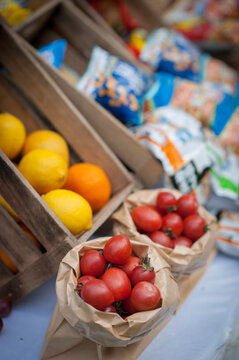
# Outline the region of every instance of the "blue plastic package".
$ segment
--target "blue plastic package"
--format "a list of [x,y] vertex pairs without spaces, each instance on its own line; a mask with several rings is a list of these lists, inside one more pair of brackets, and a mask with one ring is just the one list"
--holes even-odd
[[63,39],[59,39],[38,49],[39,54],[51,65],[58,69],[60,68],[63,62],[64,57],[67,45],[67,41]]
[[165,71],[193,81],[199,81],[199,62],[201,54],[194,44],[192,43],[182,35],[175,31],[163,28],[161,28],[152,32],[148,38],[140,54],[140,59],[152,67],[154,71]]
[[127,125],[140,125],[143,121],[143,113],[142,109],[143,105],[143,97],[152,82],[152,75],[149,74],[139,69],[135,66],[117,58],[99,47],[94,47],[87,70],[77,85],[78,88],[94,99],[121,121]]
[[200,121],[203,125],[211,128],[216,135],[220,134],[230,119],[236,108],[236,97],[231,96],[220,84],[217,84],[205,82],[201,84],[195,83],[163,72],[155,74],[155,81],[144,97],[144,105],[145,121],[156,108],[168,105],[169,104],[186,111]]

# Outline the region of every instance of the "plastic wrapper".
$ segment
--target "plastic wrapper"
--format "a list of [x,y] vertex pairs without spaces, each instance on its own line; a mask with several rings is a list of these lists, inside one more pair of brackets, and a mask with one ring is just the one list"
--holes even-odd
[[201,122],[205,126],[210,127],[216,135],[220,134],[231,117],[236,108],[236,98],[232,96],[220,85],[206,82],[199,84],[162,72],[155,75],[155,81],[144,97],[144,109],[147,118],[148,114],[158,107],[165,106],[169,104],[186,111]]
[[61,39],[54,41],[49,44],[45,45],[38,49],[38,53],[51,65],[58,69],[60,69],[61,66],[63,62],[67,44],[66,40],[62,39]]
[[151,84],[153,78],[149,74],[139,69],[135,66],[117,58],[99,47],[94,47],[89,64],[86,72],[78,83],[77,87],[85,93],[94,99],[125,124],[138,125],[143,123],[143,114],[142,110],[143,102],[143,97]]
[[201,123],[185,112],[172,106],[166,106],[157,109],[152,112],[146,120],[148,122],[143,125],[133,129],[135,135],[154,155],[161,162],[165,172],[169,177],[172,185],[183,193],[189,193],[197,188],[201,180],[211,165],[211,162],[206,149],[205,139]]
[[14,0],[16,1],[5,0],[1,0],[0,3],[0,15],[4,17],[7,22],[11,25],[15,26],[19,24],[23,21],[31,14],[31,10],[22,6],[26,6],[26,1],[20,1]]
[[238,157],[239,153],[239,107],[237,107],[230,120],[227,124],[220,136],[220,140],[222,144],[225,148],[228,148],[235,152]]
[[239,192],[239,164],[238,157],[230,150],[226,151],[222,145],[220,139],[216,139],[214,135],[207,136],[208,137],[207,144],[207,148],[208,154],[212,162],[212,165],[210,169],[210,180],[213,192],[218,196],[230,199],[235,201],[238,200]]
[[118,314],[101,312],[83,301],[74,289],[76,288],[77,280],[80,274],[79,265],[79,255],[82,256],[88,249],[102,249],[109,238],[107,237],[93,240],[89,242],[80,244],[71,250],[63,259],[60,265],[57,277],[56,283],[57,305],[47,331],[41,355],[41,359],[66,359],[66,351],[69,359],[76,358],[70,356],[76,347],[82,359],[88,359],[97,358],[97,353],[102,360],[101,352],[103,347],[124,347],[142,339],[166,319],[175,311],[179,301],[179,296],[178,287],[169,270],[169,266],[161,257],[157,249],[146,244],[142,244],[132,241],[132,249],[136,256],[142,257],[148,254],[152,265],[156,273],[155,285],[160,289],[162,300],[162,306],[154,310],[145,312],[136,313],[129,316],[124,320]]
[[219,227],[217,235],[217,242],[216,242],[218,249],[228,255],[235,257],[239,257],[239,214],[237,213],[225,211],[221,213],[219,221]]
[[199,81],[199,65],[200,53],[194,45],[182,35],[172,30],[161,28],[152,32],[147,39],[145,44],[140,53],[140,59],[152,67],[154,71],[165,71],[193,81]]
[[210,254],[210,252],[214,245],[217,228],[217,219],[207,212],[203,207],[199,207],[198,213],[205,219],[209,227],[209,229],[202,237],[195,241],[191,248],[183,246],[177,246],[173,249],[168,248],[155,243],[146,235],[138,232],[131,216],[131,212],[134,207],[141,205],[156,204],[156,199],[159,192],[166,191],[170,191],[177,198],[181,197],[181,193],[175,190],[161,189],[154,190],[144,190],[133,193],[124,201],[123,205],[112,217],[114,221],[113,230],[114,234],[123,234],[134,240],[153,246],[158,249],[163,257],[171,267],[172,273],[177,280],[182,276],[191,274],[205,265]]

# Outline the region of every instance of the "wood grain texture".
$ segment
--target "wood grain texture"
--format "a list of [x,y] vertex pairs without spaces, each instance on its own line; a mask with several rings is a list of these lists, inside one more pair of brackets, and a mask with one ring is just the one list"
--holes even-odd
[[1,205],[0,207],[0,222],[1,226],[0,237],[0,247],[8,256],[12,260],[19,270],[22,270],[38,259],[42,255],[40,251],[35,247],[31,241],[22,230],[16,222],[7,212]]

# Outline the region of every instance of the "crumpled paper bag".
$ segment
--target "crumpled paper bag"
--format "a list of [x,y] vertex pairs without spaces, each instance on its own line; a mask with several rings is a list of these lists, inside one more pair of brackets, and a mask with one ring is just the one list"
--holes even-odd
[[41,356],[41,359],[52,359],[56,360],[64,359],[64,353],[67,353],[67,359],[72,360],[70,355],[72,352],[72,359],[77,358],[73,356],[76,347],[80,344],[80,352],[79,356],[83,359],[97,358],[101,359],[102,347],[124,347],[142,339],[175,312],[179,301],[179,294],[178,287],[173,277],[170,272],[169,266],[160,256],[156,248],[150,247],[146,244],[140,244],[135,241],[131,241],[134,254],[140,257],[149,256],[151,265],[154,267],[156,274],[155,285],[159,288],[162,298],[162,307],[156,309],[151,311],[137,313],[129,316],[124,320],[117,314],[101,312],[83,301],[74,289],[76,288],[77,279],[80,275],[79,260],[79,255],[82,256],[88,249],[102,249],[107,241],[111,237],[103,237],[79,245],[73,248],[63,259],[60,265],[57,277],[56,284],[57,304],[46,334]]
[[124,202],[121,208],[117,212],[113,214],[112,218],[114,221],[113,228],[113,232],[115,235],[120,234],[127,236],[133,240],[150,245],[155,246],[160,254],[171,267],[171,271],[175,278],[178,279],[182,276],[191,274],[205,265],[210,254],[211,250],[215,243],[215,239],[217,230],[217,219],[200,206],[198,212],[206,221],[210,229],[200,238],[195,242],[191,248],[183,246],[177,246],[173,249],[168,248],[155,243],[146,235],[138,232],[131,215],[133,208],[140,205],[156,204],[156,198],[159,193],[164,191],[171,192],[177,199],[182,195],[178,190],[160,189],[156,189],[154,190],[144,190],[138,191],[130,195]]

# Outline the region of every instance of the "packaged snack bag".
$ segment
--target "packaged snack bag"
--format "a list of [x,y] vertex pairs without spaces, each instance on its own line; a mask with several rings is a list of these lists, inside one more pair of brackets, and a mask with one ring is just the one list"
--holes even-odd
[[[148,254],[150,258],[150,262],[156,273],[155,284],[160,290],[162,298],[162,306],[150,311],[139,312],[129,316],[124,319],[119,315],[115,313],[107,313],[98,310],[85,302],[75,291],[80,274],[79,257],[82,257],[85,252],[91,249],[102,250],[110,237],[104,237],[80,244],[71,250],[63,259],[60,265],[57,277],[56,284],[57,304],[47,331],[41,355],[41,360],[52,358],[57,359],[61,359],[65,358],[74,359],[80,358],[85,359],[103,359],[104,350],[108,351],[108,358],[115,358],[111,355],[114,350],[113,347],[121,347],[122,352],[126,346],[142,339],[166,319],[172,315],[176,309],[179,301],[179,294],[177,285],[169,270],[169,266],[162,258],[156,248],[151,247],[147,244],[143,244],[131,241],[132,249],[133,253],[140,258],[144,257]],[[130,354],[130,348],[127,353]]]
[[219,145],[212,136],[211,139],[207,141],[207,148],[208,154],[212,162],[212,165],[210,169],[210,180],[213,192],[220,197],[225,197],[235,201],[238,200],[239,194],[239,162],[237,156],[232,152],[230,150],[226,151],[221,144]]
[[204,175],[211,165],[211,161],[207,153],[204,134],[202,128],[201,123],[185,112],[172,106],[166,106],[157,109],[150,113],[144,125],[134,128],[133,131],[135,135],[154,155],[161,162],[166,173],[170,178],[171,184],[183,193],[187,193],[196,189]]
[[232,116],[230,120],[226,125],[220,136],[220,139],[223,146],[232,150],[233,151],[238,155],[239,155],[239,135],[238,137],[239,131],[239,107],[237,107]]
[[25,1],[21,1],[13,0],[12,1],[8,0],[3,0],[1,1],[0,2],[0,15],[4,17],[9,24],[15,26],[19,24],[23,21],[31,14],[31,10],[27,8],[23,8],[23,6],[27,5]]
[[107,52],[99,47],[94,47],[91,58],[86,72],[78,83],[77,87],[98,102],[120,120],[125,124],[136,125],[142,124],[143,120],[142,106],[143,104],[143,97],[151,84],[152,76],[132,65],[111,55]]
[[214,83],[218,83],[224,86],[226,92],[228,92],[233,96],[235,96],[237,92],[237,88],[238,76],[237,72],[223,62],[210,56],[207,54],[202,54],[200,58],[200,77],[199,81],[202,82],[206,81]]
[[61,65],[62,65],[67,45],[67,41],[63,39],[59,39],[38,49],[38,53],[51,65],[58,69],[60,69]]
[[177,200],[182,194],[176,190],[162,189],[156,189],[154,190],[144,190],[133,193],[125,200],[122,206],[112,217],[114,221],[113,229],[114,235],[123,234],[138,242],[147,243],[148,245],[156,247],[166,261],[171,266],[171,270],[175,278],[178,279],[184,275],[189,275],[205,265],[212,249],[215,243],[215,239],[217,228],[217,220],[203,208],[200,206],[198,210],[199,215],[204,218],[208,226],[208,230],[199,239],[195,241],[191,247],[177,245],[175,248],[170,248],[151,241],[150,234],[139,232],[135,224],[131,215],[133,209],[138,206],[147,205],[155,206],[158,194],[162,192],[169,192],[175,196]]
[[228,255],[235,257],[239,257],[239,217],[238,213],[233,212],[223,211],[220,216],[219,223],[219,228],[217,234],[216,240],[217,248],[221,251]]
[[199,81],[199,65],[200,53],[194,45],[182,35],[175,31],[164,28],[160,28],[152,32],[147,39],[144,46],[141,51],[140,56],[140,60],[148,64],[156,71],[164,71],[194,81]]
[[165,73],[157,73],[155,76],[155,81],[144,97],[144,109],[146,116],[155,109],[169,104],[186,111],[200,121],[203,125],[211,128],[216,135],[220,134],[231,117],[236,107],[236,98],[232,97],[220,84],[215,84],[206,82],[199,84]]

